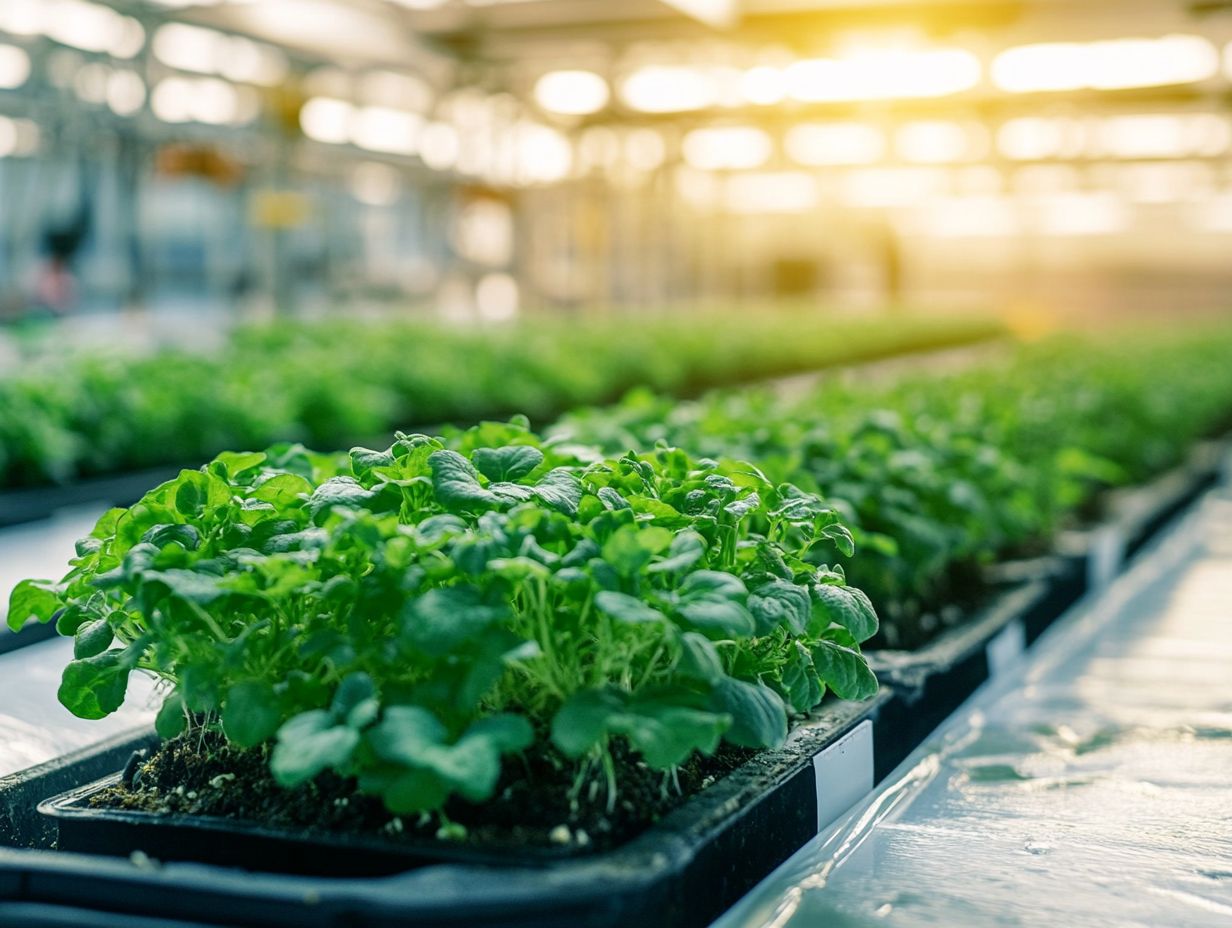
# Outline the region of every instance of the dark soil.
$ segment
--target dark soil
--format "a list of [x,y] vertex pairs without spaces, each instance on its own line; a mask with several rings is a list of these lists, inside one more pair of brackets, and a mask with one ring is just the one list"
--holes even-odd
[[302,786],[290,789],[279,786],[268,771],[268,748],[238,749],[228,745],[218,732],[203,730],[182,735],[162,745],[152,756],[131,761],[122,782],[93,796],[93,807],[231,819],[294,831],[374,837],[418,843],[443,837],[477,849],[538,848],[575,852],[599,851],[621,844],[757,753],[722,745],[714,757],[694,757],[679,769],[676,779],[651,769],[624,750],[616,748],[618,799],[610,811],[604,786],[584,790],[575,802],[569,799],[577,765],[549,749],[531,750],[521,757],[508,759],[494,798],[479,805],[455,798],[444,809],[444,819],[455,827],[441,834],[442,817],[434,815],[400,818],[388,812],[379,799],[359,793],[354,780],[327,773]]

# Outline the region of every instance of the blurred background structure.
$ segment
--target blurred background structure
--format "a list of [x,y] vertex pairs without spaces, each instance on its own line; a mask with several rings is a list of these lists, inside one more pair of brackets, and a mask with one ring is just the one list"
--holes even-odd
[[1102,315],[1221,307],[1232,279],[1232,4],[1206,0],[564,0],[4,0],[0,5],[0,319],[144,309],[312,312],[331,307],[419,306],[450,318],[500,320],[528,310],[814,298],[854,306],[978,306],[1022,312]]

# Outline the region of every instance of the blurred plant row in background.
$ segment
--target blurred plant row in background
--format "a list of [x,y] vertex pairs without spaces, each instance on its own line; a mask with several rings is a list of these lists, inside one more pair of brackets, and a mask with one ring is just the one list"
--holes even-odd
[[164,350],[145,355],[84,350],[61,357],[53,345],[0,380],[0,487],[28,486],[150,466],[200,461],[224,449],[262,447],[274,440],[298,440],[322,448],[354,444],[390,430],[522,413],[541,423],[576,406],[614,401],[636,385],[682,396],[725,384],[991,338],[1003,331],[1000,323],[984,317],[906,317],[890,320],[829,317],[812,312],[765,309],[761,312],[596,317],[590,320],[528,321],[514,326],[464,329],[423,322],[338,320],[237,327],[215,352]]
[[615,407],[574,413],[557,426],[557,434],[613,450],[665,443],[708,456],[755,461],[773,481],[788,481],[824,495],[845,514],[860,552],[847,567],[850,578],[873,598],[884,618],[879,645],[914,647],[964,616],[963,607],[982,596],[981,567],[1006,558],[1047,553],[1058,531],[1094,517],[1100,491],[1141,482],[1184,460],[1195,441],[1232,426],[1232,331],[1225,325],[1173,331],[1155,328],[1100,336],[1059,335],[953,372],[908,372],[881,382],[854,374],[845,380],[827,380],[803,397],[790,400],[770,390],[725,391],[688,404],[640,391]]

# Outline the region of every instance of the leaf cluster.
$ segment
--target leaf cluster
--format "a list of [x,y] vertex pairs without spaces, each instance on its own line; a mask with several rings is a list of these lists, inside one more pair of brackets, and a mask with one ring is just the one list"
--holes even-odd
[[0,377],[0,488],[70,481],[93,475],[204,460],[226,448],[263,447],[275,441],[299,441],[313,447],[340,448],[401,429],[524,413],[541,422],[579,405],[613,401],[637,384],[675,395],[738,381],[989,338],[1001,333],[1000,325],[990,319],[918,317],[894,320],[845,320],[779,308],[748,314],[715,311],[702,318],[685,313],[639,317],[633,322],[621,316],[529,320],[514,326],[455,328],[420,320],[360,320],[352,318],[242,326],[231,332],[179,333],[181,343],[202,342],[215,348],[203,352],[167,347],[142,355],[114,350],[67,351],[55,331]]
[[832,380],[791,400],[768,390],[730,390],[685,404],[641,390],[617,406],[576,412],[560,422],[552,434],[612,449],[661,442],[715,457],[755,461],[769,476],[823,494],[848,523],[861,551],[847,566],[850,579],[872,597],[885,619],[877,644],[915,648],[938,631],[937,605],[969,598],[981,565],[1000,559],[1046,551],[1058,531],[1093,516],[1102,491],[1142,481],[1180,462],[1195,441],[1232,422],[1232,329],[1209,324],[1184,331],[1129,331],[1110,337],[1057,336],[945,375],[928,370],[874,383],[856,376]]
[[782,743],[791,717],[812,710],[829,690],[845,699],[866,699],[878,686],[859,649],[878,629],[869,599],[823,561],[837,549],[851,552],[851,538],[838,513],[813,494],[770,480],[750,464],[694,458],[674,448],[604,458],[591,449],[542,442],[517,419],[438,437],[398,434],[391,447],[324,456],[287,443],[260,453],[227,453],[156,488],[131,508],[111,510],[79,545],[69,573],[58,583],[25,581],[12,594],[9,625],[48,620],[75,639],[75,659],[65,668],[59,699],[81,718],[99,718],[119,708],[134,670],[164,679],[168,691],[156,724],[166,738],[195,725],[218,726],[237,747],[273,742],[271,772],[285,785],[301,784],[328,769],[352,778],[396,813],[436,809],[455,796],[478,803],[492,795],[507,754],[550,749],[577,766],[577,787],[605,782],[613,802],[618,788],[611,745],[621,738],[651,767],[669,771],[696,752],[713,753],[721,742],[758,749]]

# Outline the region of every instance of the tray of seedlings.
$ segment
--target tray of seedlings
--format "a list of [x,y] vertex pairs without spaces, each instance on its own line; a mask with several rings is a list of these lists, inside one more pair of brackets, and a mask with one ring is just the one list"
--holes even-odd
[[881,615],[878,633],[864,646],[880,678],[895,690],[895,701],[882,712],[881,728],[901,734],[902,747],[877,754],[880,775],[984,681],[1012,663],[1066,608],[1090,589],[1102,587],[1159,527],[1215,480],[1222,443],[1207,440],[1227,429],[1232,403],[1232,332],[1224,325],[1195,332],[1126,333],[1104,340],[1065,336],[1025,346],[993,362],[874,383],[855,377],[827,382],[813,391],[788,398],[769,390],[722,391],[687,404],[641,392],[614,407],[578,411],[558,423],[553,435],[612,449],[665,443],[714,457],[754,460],[767,476],[822,494],[844,515],[859,551],[845,566],[848,580],[868,593]]
[[[672,448],[608,459],[578,446],[545,445],[518,422],[483,424],[448,440],[402,434],[387,450],[323,456],[289,444],[252,454],[229,454],[154,488],[134,506],[105,514],[59,583],[27,582],[15,592],[9,623],[47,622],[75,640],[59,698],[81,718],[101,718],[121,705],[131,672],[152,673],[166,683],[154,742],[120,762],[114,751],[77,760],[78,783],[59,775],[20,788],[55,828],[58,855],[2,859],[23,902],[63,902],[169,918],[279,924],[497,923],[502,924],[705,924],[873,786],[874,721],[886,700],[859,647],[878,630],[873,606],[829,561],[852,542],[839,514],[815,495],[767,480],[753,465],[694,458]],[[101,871],[82,882],[71,852],[168,863],[157,870],[121,866],[118,884]],[[223,888],[209,871],[171,861],[250,870]],[[144,880],[175,892],[132,892]],[[390,878],[403,888],[391,903]]]
[[1091,523],[1060,534],[1056,547],[1059,555],[1082,564],[1086,571],[1088,586],[1096,589],[1106,585],[1129,559],[1150,541],[1164,525],[1207,490],[1219,483],[1224,462],[1232,446],[1232,439],[1226,436],[1197,443],[1183,462],[1141,485],[1115,488],[1099,499],[1098,513]]
[[81,906],[133,917],[263,925],[516,925],[705,924],[866,792],[980,684],[1013,664],[1058,615],[1214,477],[1208,459],[1170,473],[1191,446],[1217,431],[1232,404],[1231,335],[1214,331],[1193,337],[1031,345],[1004,364],[876,386],[837,382],[790,402],[768,391],[741,391],[683,404],[638,394],[616,408],[570,416],[543,442],[520,419],[432,437],[400,434],[390,449],[323,456],[286,443],[257,454],[224,454],[200,471],[185,471],[100,521],[61,582],[27,581],[14,592],[11,626],[48,625],[76,640],[59,697],[78,716],[100,718],[120,705],[131,672],[151,673],[164,682],[156,734],[80,755],[40,780],[37,772],[0,784],[39,809],[10,826],[6,843],[59,851],[0,851],[0,906]]
[[[881,681],[894,689],[895,699],[883,709],[881,723],[888,730],[904,733],[908,742],[918,743],[982,684],[1013,667],[1046,629],[1085,593],[1101,591],[1170,519],[1219,481],[1220,462],[1228,447],[1226,440],[1199,443],[1185,462],[1143,485],[1106,491],[1094,500],[1095,522],[1060,534],[1051,554],[1018,560],[1010,559],[986,566],[975,586],[987,591],[984,604],[935,637],[910,650],[879,648],[869,651],[870,663]],[[878,778],[889,772],[893,752],[882,752],[877,769]]]

